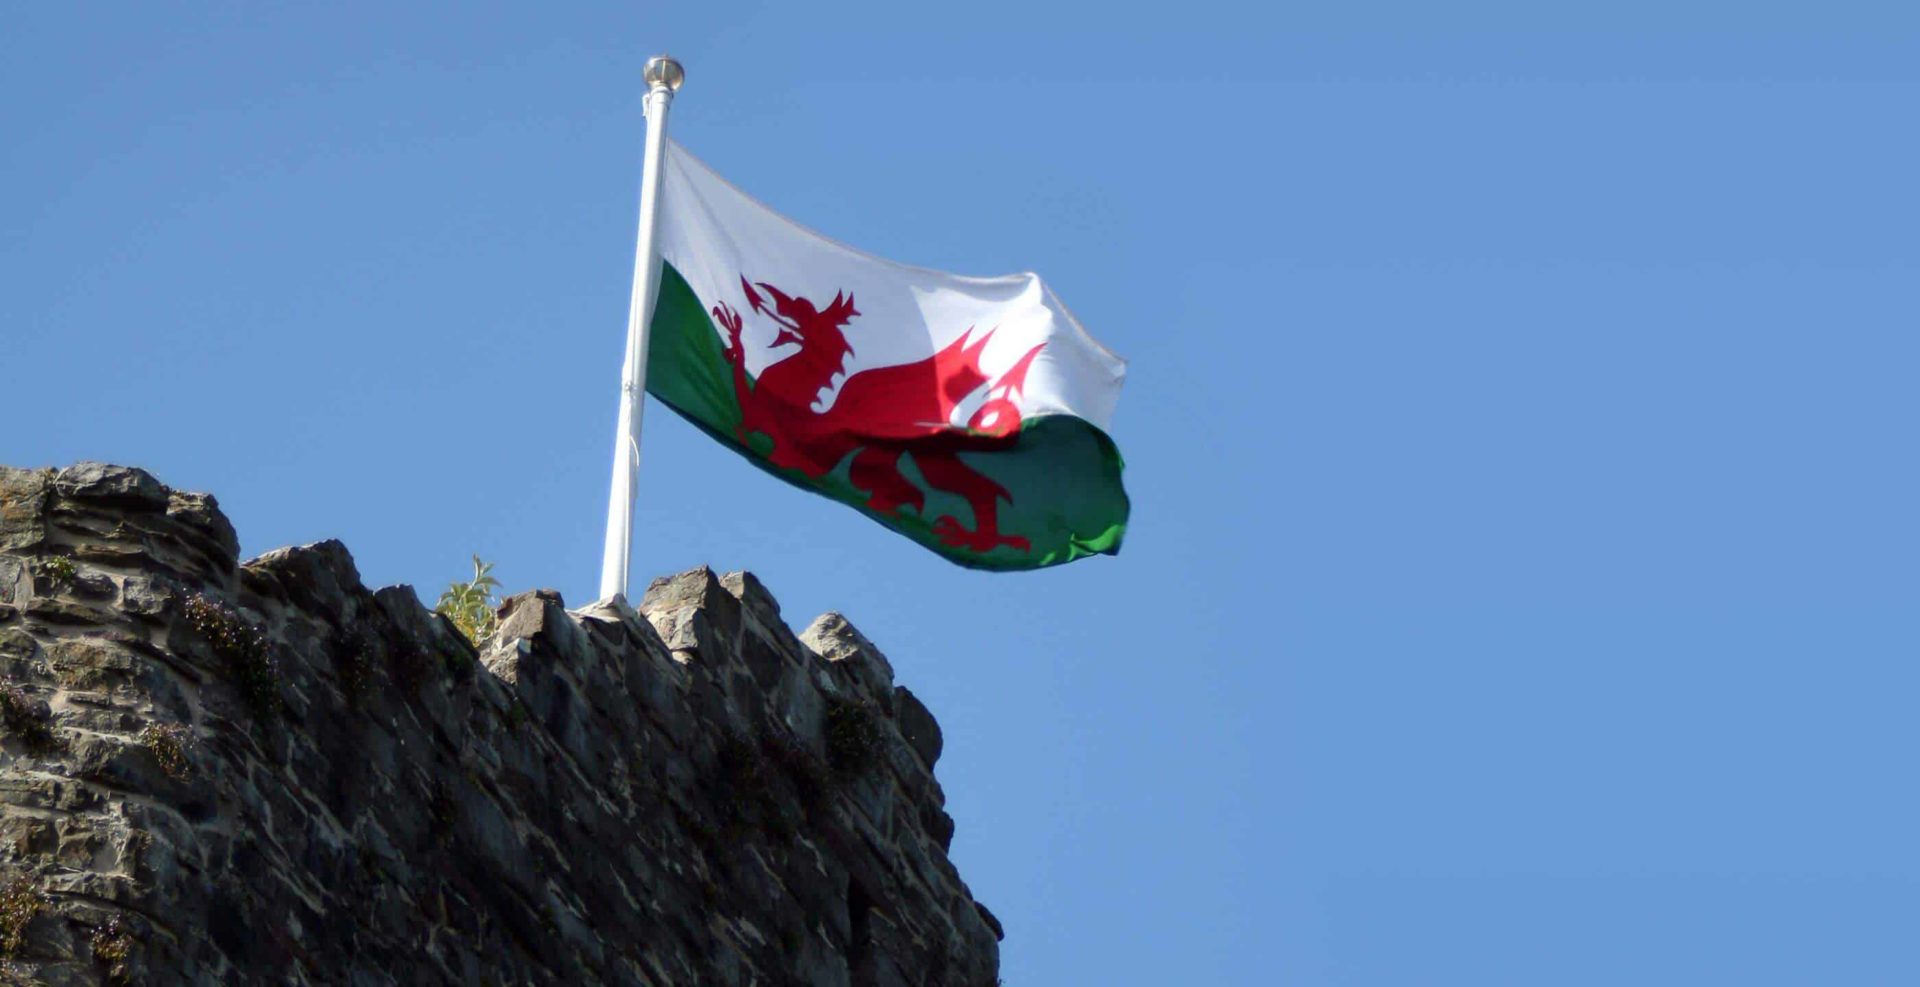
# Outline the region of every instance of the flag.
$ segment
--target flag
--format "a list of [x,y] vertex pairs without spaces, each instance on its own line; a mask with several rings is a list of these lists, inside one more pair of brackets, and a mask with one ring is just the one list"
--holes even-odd
[[1036,274],[964,277],[886,261],[834,242],[781,216],[737,189],[670,140],[660,175],[658,245],[662,266],[650,332],[646,389],[665,405],[775,476],[852,506],[962,566],[1000,570],[1035,568],[1118,551],[1129,516],[1120,455],[1108,432],[1126,365],[1092,338]]

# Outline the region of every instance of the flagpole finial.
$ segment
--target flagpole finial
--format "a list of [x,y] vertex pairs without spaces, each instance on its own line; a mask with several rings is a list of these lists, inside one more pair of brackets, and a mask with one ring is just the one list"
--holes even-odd
[[683,66],[675,59],[670,56],[663,55],[651,58],[646,62],[643,71],[643,79],[651,89],[664,89],[671,93],[676,91],[684,84],[685,74]]

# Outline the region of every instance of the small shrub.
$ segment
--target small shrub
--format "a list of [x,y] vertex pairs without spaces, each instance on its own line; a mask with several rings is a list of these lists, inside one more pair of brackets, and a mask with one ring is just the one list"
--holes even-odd
[[64,556],[55,556],[43,562],[42,567],[53,585],[58,586],[71,580],[76,574],[76,565],[71,559]]
[[139,741],[153,754],[163,770],[168,776],[177,780],[185,780],[191,773],[191,762],[188,755],[196,744],[195,738],[189,729],[180,724],[150,724],[140,732]]
[[250,646],[254,635],[251,630],[239,616],[223,605],[202,595],[195,594],[187,597],[183,606],[189,624],[206,639],[216,652],[222,654],[242,650]]
[[127,983],[131,972],[128,963],[134,944],[134,937],[121,916],[116,914],[105,923],[93,929],[89,940],[94,960],[107,967],[107,978],[110,983]]
[[465,637],[477,648],[497,628],[498,620],[496,612],[499,602],[494,592],[501,584],[491,573],[494,564],[484,562],[476,555],[472,557],[475,575],[468,582],[453,582],[441,596],[435,610],[449,618]]
[[884,751],[884,740],[873,705],[869,702],[830,699],[825,718],[826,740],[829,763],[837,775],[845,779],[862,776],[878,764]]
[[278,676],[269,641],[230,607],[196,593],[185,600],[184,608],[188,623],[208,641],[216,655],[225,662],[250,710],[257,716],[269,716],[279,711],[281,700],[278,685]]
[[13,956],[23,943],[28,926],[41,909],[52,902],[44,889],[26,875],[19,875],[0,888],[0,955]]
[[46,718],[42,714],[32,697],[18,684],[8,683],[0,687],[0,721],[9,733],[19,738],[32,752],[43,752],[58,747],[58,740]]

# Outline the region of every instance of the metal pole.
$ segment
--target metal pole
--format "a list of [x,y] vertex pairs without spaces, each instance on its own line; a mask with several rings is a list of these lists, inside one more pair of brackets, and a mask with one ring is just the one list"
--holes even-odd
[[631,552],[632,509],[639,465],[639,441],[643,410],[649,326],[657,295],[660,267],[657,243],[657,208],[669,104],[684,80],[683,66],[669,56],[649,58],[642,75],[648,86],[644,104],[648,125],[644,156],[637,241],[610,496],[599,593],[601,598],[627,594]]

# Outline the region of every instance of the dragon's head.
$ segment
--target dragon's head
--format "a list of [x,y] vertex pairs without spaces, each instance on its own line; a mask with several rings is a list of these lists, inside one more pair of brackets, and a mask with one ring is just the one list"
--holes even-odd
[[[832,301],[823,308],[816,307],[808,298],[789,295],[767,282],[750,282],[743,276],[740,282],[752,309],[771,318],[779,327],[776,337],[771,345],[775,347],[791,343],[799,345],[803,351],[820,351],[838,356],[852,351],[841,329],[859,314],[851,294],[836,293]],[[761,295],[762,290],[772,299],[771,304]]]

